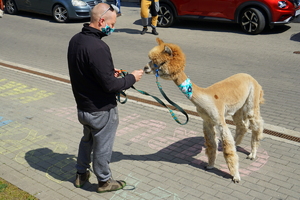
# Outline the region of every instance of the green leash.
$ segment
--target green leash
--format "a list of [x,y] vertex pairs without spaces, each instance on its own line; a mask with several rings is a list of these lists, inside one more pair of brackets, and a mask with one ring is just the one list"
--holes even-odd
[[[183,125],[187,124],[189,120],[188,114],[178,105],[169,99],[165,93],[164,92],[161,85],[158,81],[158,77],[156,77],[156,83],[159,89],[159,90],[165,99],[173,106],[186,116],[186,121],[183,123],[181,123],[176,115],[171,108],[168,107],[165,103],[155,96],[152,95],[144,91],[136,89],[134,86],[131,86],[133,89],[144,95],[150,96],[156,100],[157,102],[163,106],[168,109],[172,117],[178,124]],[[117,100],[122,104],[126,103],[127,101],[127,97],[124,91],[123,91],[117,94]],[[129,73],[121,69],[122,72],[121,75],[123,77],[127,75]],[[120,95],[123,95],[125,98],[125,100],[121,102]]]

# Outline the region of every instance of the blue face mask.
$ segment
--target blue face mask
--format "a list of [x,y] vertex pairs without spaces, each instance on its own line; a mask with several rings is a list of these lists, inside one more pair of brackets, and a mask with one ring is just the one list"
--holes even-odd
[[109,26],[106,24],[105,28],[101,28],[101,31],[107,35],[107,36],[111,34],[113,31],[114,33],[114,29]]

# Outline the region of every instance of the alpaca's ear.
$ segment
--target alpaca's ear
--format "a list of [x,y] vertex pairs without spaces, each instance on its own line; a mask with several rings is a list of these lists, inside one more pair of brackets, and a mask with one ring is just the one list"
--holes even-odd
[[164,52],[170,55],[171,57],[173,54],[173,53],[171,49],[171,48],[166,45],[164,49]]
[[159,45],[165,42],[162,41],[164,40],[159,39],[161,38],[156,38],[156,40]]

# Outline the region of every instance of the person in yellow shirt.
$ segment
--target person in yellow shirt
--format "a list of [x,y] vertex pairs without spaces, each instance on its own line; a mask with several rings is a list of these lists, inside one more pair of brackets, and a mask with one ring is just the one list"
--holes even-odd
[[143,35],[147,32],[148,28],[147,27],[149,23],[148,20],[149,15],[149,11],[150,9],[151,19],[151,25],[150,25],[152,28],[152,34],[157,35],[158,35],[158,31],[157,33],[156,29],[158,17],[159,5],[159,0],[141,0],[141,15],[143,30],[142,28],[141,34]]

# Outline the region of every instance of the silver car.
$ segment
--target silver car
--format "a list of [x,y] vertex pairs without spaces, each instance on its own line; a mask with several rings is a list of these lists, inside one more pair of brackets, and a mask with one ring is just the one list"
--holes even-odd
[[56,21],[61,23],[69,21],[71,19],[81,19],[90,17],[90,10],[97,4],[102,2],[102,0],[4,0],[5,4],[5,9],[8,14],[17,14],[18,11],[25,11],[52,16]]

